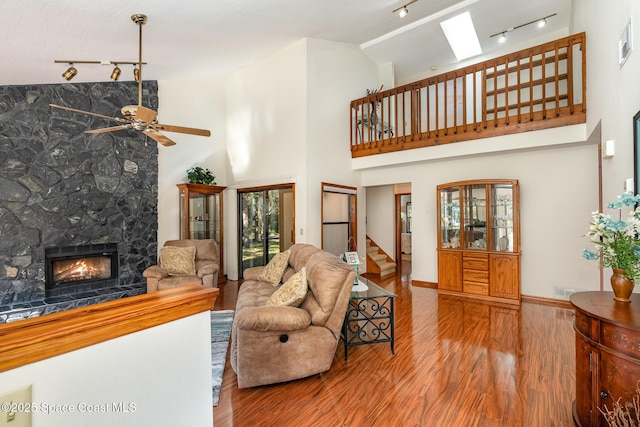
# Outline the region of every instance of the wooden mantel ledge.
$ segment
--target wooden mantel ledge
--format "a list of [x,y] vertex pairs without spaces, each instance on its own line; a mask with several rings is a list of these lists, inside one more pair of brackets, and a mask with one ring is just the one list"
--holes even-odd
[[192,285],[178,288],[134,296],[45,315],[38,317],[0,325],[0,372],[4,372],[12,369],[86,347],[115,338],[150,328],[212,309],[218,294],[218,289],[206,288],[200,285]]

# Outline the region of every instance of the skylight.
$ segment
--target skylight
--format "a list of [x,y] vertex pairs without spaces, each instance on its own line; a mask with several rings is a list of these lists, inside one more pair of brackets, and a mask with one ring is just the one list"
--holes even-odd
[[467,11],[440,23],[443,31],[458,61],[481,54],[482,50],[469,12]]

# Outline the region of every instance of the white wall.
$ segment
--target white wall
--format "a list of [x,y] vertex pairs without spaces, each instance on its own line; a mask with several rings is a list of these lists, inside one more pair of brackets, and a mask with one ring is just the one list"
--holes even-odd
[[[616,155],[613,159],[603,159],[603,189],[605,205],[623,191],[624,179],[633,177],[633,139],[632,118],[640,109],[640,40],[640,3],[636,0],[620,0],[612,2],[604,2],[597,0],[581,0],[574,3],[573,32],[587,31],[587,101],[588,105],[587,124],[589,134],[601,122],[602,141],[615,140]],[[634,49],[622,68],[619,64],[617,56],[618,41],[626,24],[631,17],[634,27]]]
[[376,87],[378,76],[378,68],[357,46],[308,38],[307,58],[308,62],[308,120],[307,139],[308,143],[307,172],[307,237],[302,241],[321,246],[321,182],[357,187],[358,221],[358,248],[365,248],[365,231],[362,220],[365,213],[365,200],[360,182],[359,172],[354,172],[351,166],[350,139],[350,101],[366,95],[366,89]]
[[[596,264],[582,260],[581,251],[589,243],[581,236],[587,231],[591,211],[597,208],[597,146],[580,140],[575,141],[566,138],[580,136],[580,131],[573,135],[570,128],[544,131],[474,141],[467,144],[447,144],[434,152],[434,158],[415,161],[420,158],[420,153],[405,153],[407,162],[397,161],[395,166],[362,169],[362,184],[367,187],[368,231],[370,235],[375,224],[371,220],[372,212],[392,208],[394,201],[392,191],[383,202],[379,197],[371,201],[372,187],[407,181],[411,182],[413,220],[412,225],[412,279],[420,281],[437,282],[437,224],[436,185],[459,180],[490,178],[519,179],[521,191],[521,292],[525,295],[555,298],[555,287],[597,290],[599,286]],[[470,145],[468,154],[461,156],[461,146]],[[511,151],[498,150],[499,146],[519,148]],[[447,158],[447,148],[457,155]],[[392,220],[386,226],[391,229],[394,225]],[[540,148],[534,146],[544,142]]]
[[[32,413],[32,425],[39,427],[82,427],[86,426],[99,427],[127,426],[134,427],[189,426],[213,426],[210,333],[210,312],[205,312],[111,340],[39,362],[26,365],[0,374],[0,393],[32,384],[32,400],[39,412]],[[83,412],[84,405],[102,405],[113,409],[112,403],[123,404],[131,411]],[[62,412],[46,414],[41,411],[51,405],[68,405],[74,409],[73,413]]]
[[205,129],[210,129],[212,137],[205,137],[166,132],[167,136],[175,141],[178,145],[167,147],[159,146],[158,167],[158,248],[162,247],[165,241],[179,238],[179,209],[177,184],[187,182],[186,170],[194,166],[209,168],[216,177],[217,184],[225,186],[227,182],[226,134],[225,82],[221,80],[162,80],[158,82],[158,92],[159,100],[158,117],[160,123]]
[[[295,186],[296,241],[321,246],[321,182],[357,186],[359,182],[358,174],[351,169],[349,145],[349,101],[364,95],[367,87],[373,87],[377,81],[377,67],[353,45],[310,39],[304,39],[234,74],[229,78],[227,88],[227,148],[229,155],[229,185],[238,188],[294,182]],[[225,238],[236,238],[236,231],[225,228]],[[236,206],[227,203],[224,210],[230,209],[229,215],[235,215]],[[364,206],[359,193],[358,212],[364,212]],[[228,257],[235,257],[235,253],[227,252]]]
[[[393,184],[384,186],[375,186],[366,188],[366,211],[367,215],[366,228],[366,234],[383,250],[394,260],[396,247],[395,240],[395,196]],[[361,250],[361,255],[364,256],[365,252]]]

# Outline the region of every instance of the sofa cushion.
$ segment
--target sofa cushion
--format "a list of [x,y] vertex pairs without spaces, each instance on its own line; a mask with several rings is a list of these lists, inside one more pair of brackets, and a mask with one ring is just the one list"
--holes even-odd
[[292,251],[288,250],[287,251],[281,252],[275,255],[269,262],[262,271],[258,277],[258,280],[268,282],[275,286],[280,284],[285,271],[288,266],[289,258]]
[[307,295],[308,287],[306,275],[306,269],[304,266],[300,271],[296,273],[279,288],[274,292],[266,303],[266,305],[277,306],[282,306],[299,307]]
[[214,261],[216,264],[219,263],[218,250],[217,243],[212,239],[185,239],[183,240],[172,240],[166,241],[164,246],[172,246],[181,247],[194,246],[196,249],[195,261],[204,260]]
[[237,324],[238,328],[257,331],[282,331],[287,332],[299,330],[306,328],[312,323],[308,312],[300,308],[290,307],[263,306],[261,307],[256,307],[251,310],[245,310],[237,315]]
[[335,307],[337,299],[344,284],[349,278],[353,279],[354,270],[343,261],[334,255],[321,251],[310,258],[306,266],[308,283],[312,295],[306,298],[301,307],[309,312],[311,316],[313,324],[324,326],[332,313]]
[[164,246],[160,251],[160,265],[166,270],[169,275],[195,275],[196,271],[195,266],[195,258],[196,250],[195,246],[180,247],[174,246]]
[[305,267],[310,257],[316,253],[320,251],[320,249],[312,245],[308,244],[294,244],[290,249],[291,251],[291,255],[289,259],[289,265],[293,267],[296,271],[300,271],[302,267]]

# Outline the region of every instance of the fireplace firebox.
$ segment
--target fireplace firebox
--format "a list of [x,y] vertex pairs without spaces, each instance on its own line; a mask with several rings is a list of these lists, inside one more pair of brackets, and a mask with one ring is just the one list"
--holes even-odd
[[119,258],[117,244],[113,243],[106,244],[94,244],[88,245],[45,248],[45,293],[47,297],[78,293],[112,287],[118,285]]

